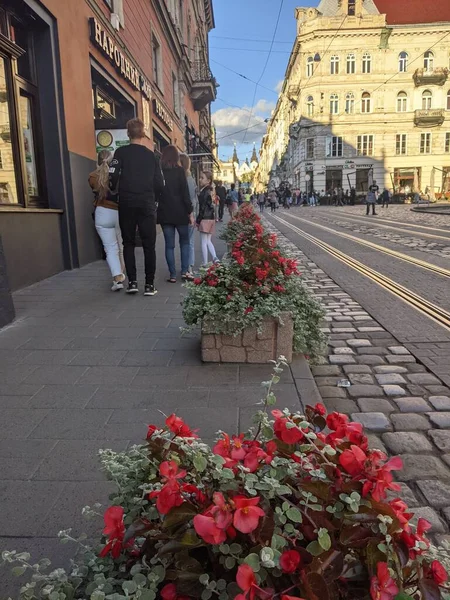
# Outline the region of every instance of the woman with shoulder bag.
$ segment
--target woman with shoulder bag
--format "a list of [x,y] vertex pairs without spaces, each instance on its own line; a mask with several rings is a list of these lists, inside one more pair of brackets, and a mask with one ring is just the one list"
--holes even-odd
[[215,219],[213,198],[215,193],[211,172],[201,172],[199,180],[201,188],[199,196],[199,213],[196,220],[200,234],[203,262],[205,266],[208,262],[208,250],[211,255],[213,262],[219,262],[217,257],[215,248],[212,242],[212,236],[215,232]]
[[96,170],[89,175],[88,181],[91,188],[94,193],[94,219],[96,229],[102,241],[106,257],[107,262],[113,278],[112,291],[118,291],[124,288],[123,283],[125,279],[124,270],[122,238],[119,223],[117,194],[113,194],[109,187],[109,164],[112,158],[112,154],[107,150],[101,150],[98,155],[98,166]]

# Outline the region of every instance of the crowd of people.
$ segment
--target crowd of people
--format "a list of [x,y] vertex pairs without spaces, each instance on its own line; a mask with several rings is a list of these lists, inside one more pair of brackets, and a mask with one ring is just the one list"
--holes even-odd
[[157,223],[162,227],[165,243],[165,256],[169,274],[168,283],[177,283],[175,252],[176,237],[178,233],[181,262],[181,279],[186,282],[194,279],[193,273],[195,262],[195,232],[199,231],[203,263],[207,265],[209,256],[214,263],[218,260],[212,237],[215,233],[216,221],[223,219],[227,192],[222,185],[215,187],[211,171],[200,172],[198,191],[192,175],[190,158],[172,145],[164,147],[160,163],[153,152],[144,145],[145,127],[141,119],[132,119],[126,124],[130,144],[117,149],[113,155],[105,149],[99,153],[97,169],[89,176],[89,182],[94,194],[94,220],[96,229],[101,239],[113,281],[111,289],[117,291],[125,288],[125,280],[128,279],[127,293],[134,294],[139,292],[135,255],[136,235],[138,230],[144,253],[145,277],[144,296],[154,296],[157,292],[155,285]]

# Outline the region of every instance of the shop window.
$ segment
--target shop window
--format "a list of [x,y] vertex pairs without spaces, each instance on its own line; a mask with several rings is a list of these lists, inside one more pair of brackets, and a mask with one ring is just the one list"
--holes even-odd
[[396,155],[406,155],[407,153],[407,134],[397,134],[396,137]]
[[33,117],[33,99],[21,91],[19,102],[20,123],[21,125],[26,167],[26,180],[29,197],[39,197],[37,169],[37,161],[35,145],[35,129]]
[[370,134],[366,135],[361,135],[357,136],[357,154],[361,156],[372,156],[374,153],[374,136]]
[[347,56],[347,74],[355,74],[356,72],[356,59],[355,54],[352,53]]
[[407,110],[407,94],[404,92],[399,92],[397,96],[397,112],[406,112]]
[[15,156],[17,156],[17,150],[13,146],[13,136],[11,130],[11,116],[12,109],[10,100],[11,94],[6,76],[5,65],[5,60],[0,57],[0,151],[2,155],[2,171],[0,175],[0,204],[19,204],[19,200],[15,168]]
[[407,71],[408,63],[408,53],[404,51],[399,54],[399,59],[398,68],[399,72],[405,72]]
[[32,45],[33,41],[32,33],[28,31],[26,27],[15,18],[11,18],[11,39],[21,48],[25,51],[17,60],[17,72],[19,76],[31,82],[35,82],[35,71],[33,61],[33,50]]
[[370,93],[366,92],[365,91],[362,95],[361,104],[361,112],[364,113],[370,113],[371,111],[371,97]]
[[431,109],[432,105],[432,92],[428,90],[425,90],[422,95],[422,108],[423,110],[427,110]]
[[356,191],[361,192],[368,192],[369,176],[371,169],[358,169],[356,172],[356,178],[355,187]]
[[326,169],[326,187],[327,191],[333,191],[338,189],[336,188],[342,188],[342,182],[343,174],[342,170],[332,169]]
[[153,78],[155,83],[162,92],[163,89],[163,75],[162,62],[161,45],[153,34],[152,39],[152,52],[153,74]]
[[136,109],[135,104],[122,94],[120,90],[107,79],[92,64],[91,72],[93,95],[93,107],[95,127],[96,130],[125,129],[127,121],[136,116]]
[[363,56],[362,63],[362,73],[367,74],[371,73],[372,69],[372,58],[370,54],[366,52]]
[[428,133],[421,133],[420,140],[420,153],[423,154],[430,154],[431,152],[431,148],[432,134],[427,132]]

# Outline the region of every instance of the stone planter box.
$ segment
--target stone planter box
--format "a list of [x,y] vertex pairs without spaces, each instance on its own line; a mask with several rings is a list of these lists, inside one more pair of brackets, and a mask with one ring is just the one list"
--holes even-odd
[[271,317],[265,318],[259,331],[255,328],[249,328],[236,335],[228,335],[215,333],[214,322],[205,320],[202,325],[201,345],[203,362],[241,363],[265,364],[271,360],[275,360],[281,355],[285,356],[289,364],[292,360],[293,348],[293,322],[291,312],[281,313],[281,323],[278,319]]

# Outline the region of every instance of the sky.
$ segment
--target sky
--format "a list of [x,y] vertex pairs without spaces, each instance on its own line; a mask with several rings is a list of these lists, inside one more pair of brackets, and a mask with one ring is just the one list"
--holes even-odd
[[[301,6],[317,6],[319,0],[302,1],[294,0],[222,0],[213,1],[216,28],[211,31],[209,39],[211,69],[219,84],[216,101],[212,105],[213,122],[216,127],[220,159],[227,159],[231,157],[235,141],[240,160],[250,159],[254,141],[258,152],[266,127],[264,120],[268,118],[275,107],[295,38],[296,32],[295,8]],[[270,49],[281,4],[282,9],[272,51],[269,56]],[[259,86],[254,85],[261,78]],[[238,73],[249,79],[241,78]]]

